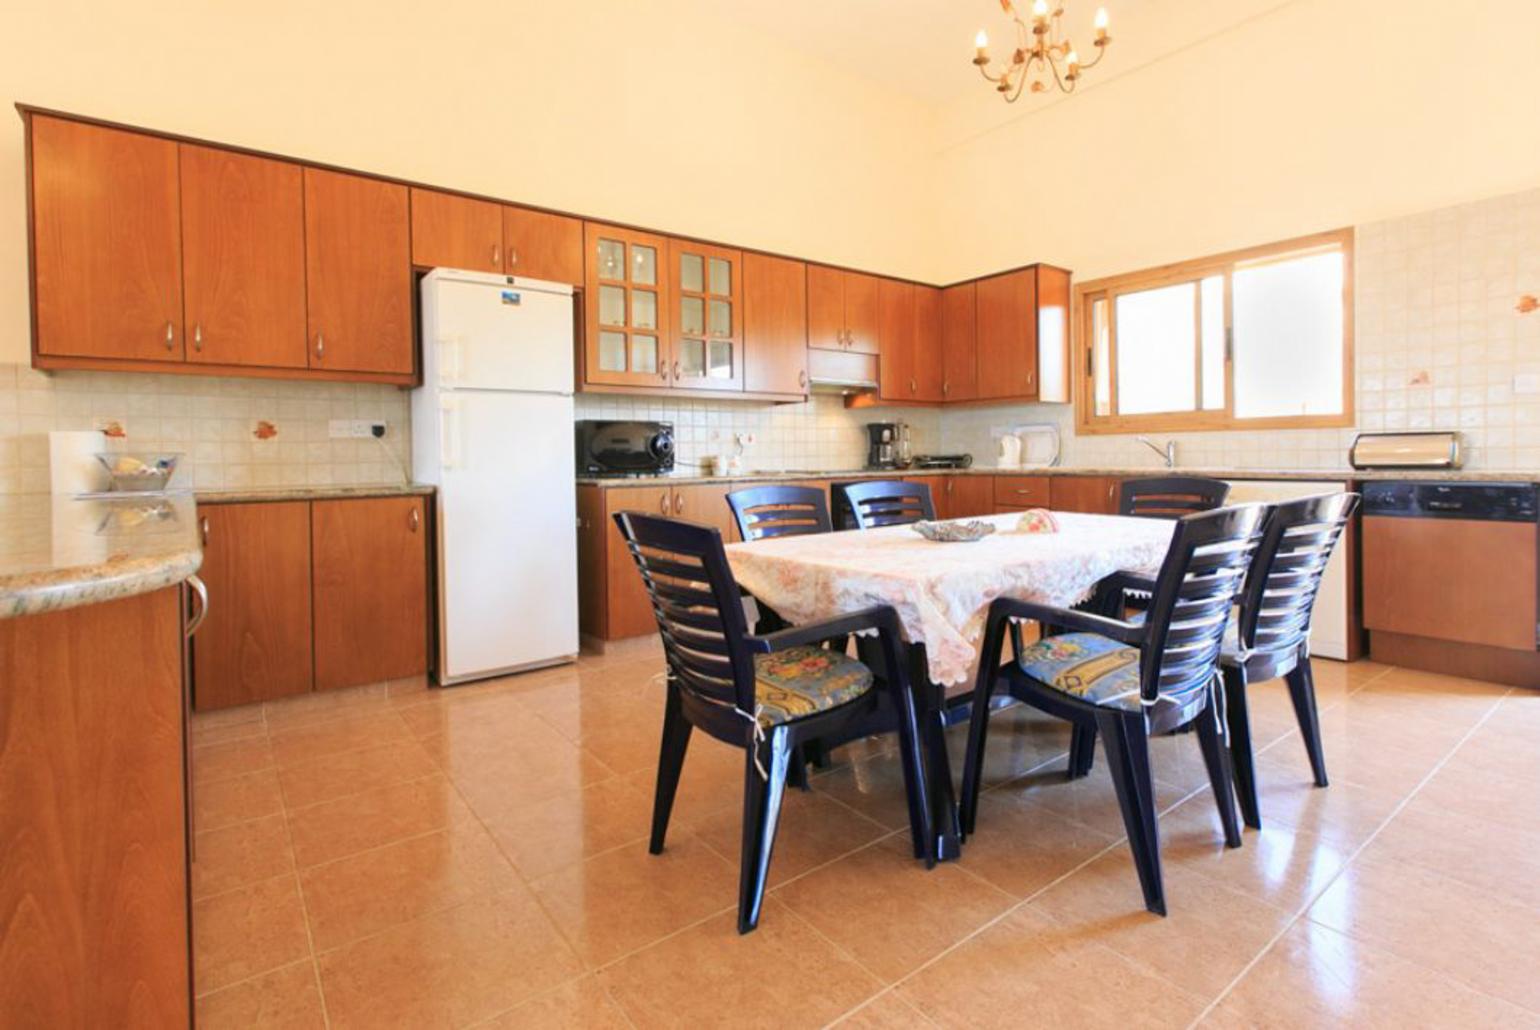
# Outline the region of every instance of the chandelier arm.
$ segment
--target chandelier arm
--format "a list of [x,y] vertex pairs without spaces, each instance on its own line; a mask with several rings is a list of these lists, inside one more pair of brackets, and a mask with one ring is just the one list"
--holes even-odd
[[1083,62],[1079,65],[1083,71],[1096,66],[1100,62],[1107,52],[1105,44],[1096,48],[1097,50],[1097,56],[1088,62]]

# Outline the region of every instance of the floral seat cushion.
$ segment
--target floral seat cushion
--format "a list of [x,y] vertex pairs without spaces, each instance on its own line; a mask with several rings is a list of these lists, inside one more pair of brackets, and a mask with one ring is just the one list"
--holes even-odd
[[1094,704],[1136,711],[1140,707],[1139,650],[1098,634],[1077,632],[1048,637],[1022,650],[1019,667],[1028,676],[1054,689]]
[[873,674],[865,665],[841,653],[814,646],[800,646],[756,657],[756,699],[759,706],[759,722],[766,727],[788,722],[835,708],[867,693],[873,687]]

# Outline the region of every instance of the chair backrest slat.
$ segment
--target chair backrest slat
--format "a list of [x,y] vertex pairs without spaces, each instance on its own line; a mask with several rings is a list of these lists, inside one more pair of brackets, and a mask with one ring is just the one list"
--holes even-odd
[[929,485],[896,480],[870,480],[842,485],[842,490],[859,530],[891,525],[902,525],[935,519],[935,512]]
[[1271,509],[1242,597],[1238,623],[1238,638],[1243,648],[1251,652],[1282,653],[1299,648],[1309,636],[1312,612],[1328,562],[1359,502],[1359,494],[1344,492],[1303,498],[1278,504]]
[[727,500],[743,540],[750,541],[762,538],[830,532],[831,524],[825,491],[811,487],[788,485],[768,485],[737,490],[727,494]]
[[1229,485],[1221,481],[1202,477],[1180,476],[1166,476],[1125,480],[1120,486],[1119,514],[1127,516],[1173,518],[1194,513],[1213,510],[1223,506],[1229,492]]

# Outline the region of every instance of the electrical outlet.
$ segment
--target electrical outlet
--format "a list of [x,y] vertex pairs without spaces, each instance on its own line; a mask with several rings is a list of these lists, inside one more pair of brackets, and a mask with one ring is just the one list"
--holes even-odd
[[386,430],[386,423],[368,420],[345,420],[335,419],[328,422],[328,436],[333,439],[367,439],[373,437],[384,437]]

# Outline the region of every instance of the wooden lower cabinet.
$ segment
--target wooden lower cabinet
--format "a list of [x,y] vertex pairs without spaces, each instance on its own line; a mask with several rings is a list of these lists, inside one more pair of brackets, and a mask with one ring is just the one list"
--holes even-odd
[[1049,507],[1056,511],[1108,514],[1116,514],[1118,509],[1120,479],[1116,477],[1096,476],[1056,475],[1049,478]]
[[990,514],[993,509],[992,477],[985,475],[934,476],[929,480],[938,519],[966,518]]
[[311,504],[294,502],[207,505],[198,509],[204,554],[200,575],[209,590],[209,612],[193,642],[194,706],[200,712],[308,692],[312,689]]
[[995,510],[1004,511],[1054,507],[1050,482],[1047,476],[994,476],[992,500]]
[[188,1027],[191,1019],[183,649],[183,594],[179,586],[122,599],[0,621],[0,855],[5,856],[0,897],[0,1027]]
[[418,497],[317,501],[312,504],[312,576],[314,623],[315,689],[326,690],[418,675],[426,670],[428,641],[426,519],[424,498]]

